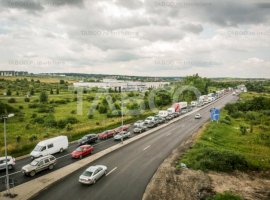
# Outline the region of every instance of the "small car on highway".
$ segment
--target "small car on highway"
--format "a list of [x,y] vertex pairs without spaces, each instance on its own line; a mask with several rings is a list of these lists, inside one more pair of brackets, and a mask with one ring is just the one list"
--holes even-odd
[[121,138],[125,139],[129,138],[131,134],[131,133],[127,131],[123,131],[114,136],[114,140],[117,140],[115,141],[120,140],[123,139]]
[[53,169],[55,164],[56,164],[56,159],[55,157],[51,155],[46,155],[48,156],[45,156],[38,158],[34,160],[29,164],[22,167],[22,173],[27,176],[29,175],[33,177],[34,176],[39,172],[44,170],[48,169],[52,170]]
[[123,131],[128,131],[128,130],[130,126],[128,125],[124,125],[122,126],[121,126],[115,129],[115,132],[118,133],[122,132]]
[[157,126],[157,123],[153,122],[151,122],[147,124],[147,128],[153,128]]
[[90,145],[83,145],[79,147],[71,153],[72,158],[81,158],[79,159],[83,158],[83,157],[88,155],[91,154],[94,149],[94,147]]
[[200,115],[199,113],[195,115],[195,119],[201,119],[202,115],[201,117],[201,113]]
[[108,130],[106,131],[105,131],[99,134],[98,137],[101,141],[102,140],[113,137],[116,133],[115,130]]
[[141,127],[137,127],[133,129],[133,132],[136,134],[141,133],[147,130],[147,127],[145,126],[139,126]]
[[144,123],[144,121],[143,120],[139,120],[135,122],[134,125],[135,127],[139,127],[143,125]]
[[[11,157],[12,156],[7,156],[7,160],[8,170],[10,170],[14,168],[15,164],[15,158]],[[0,170],[2,170],[6,169],[6,157],[0,157]]]
[[97,180],[101,178],[102,177],[107,174],[107,167],[103,165],[95,165],[97,166],[92,166],[88,168],[81,174],[79,178],[79,182],[83,184],[95,184]]
[[90,134],[83,136],[78,142],[79,145],[89,144],[90,143],[94,143],[98,140],[98,136],[95,134]]

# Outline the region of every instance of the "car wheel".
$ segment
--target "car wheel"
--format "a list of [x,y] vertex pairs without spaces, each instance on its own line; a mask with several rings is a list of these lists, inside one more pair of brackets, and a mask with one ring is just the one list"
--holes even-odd
[[83,156],[81,155],[79,157],[81,160]]
[[32,171],[28,174],[32,177],[35,176],[36,172],[34,171]]
[[52,170],[54,167],[54,165],[50,165],[49,168],[49,170]]
[[8,169],[10,170],[14,168],[13,167],[12,165],[8,165]]
[[60,151],[61,154],[63,152],[63,148],[61,148]]

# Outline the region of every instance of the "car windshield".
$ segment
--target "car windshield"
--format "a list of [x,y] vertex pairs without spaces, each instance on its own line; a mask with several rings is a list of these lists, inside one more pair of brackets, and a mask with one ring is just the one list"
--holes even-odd
[[81,152],[84,150],[80,147],[79,146],[76,150],[76,151]]
[[30,165],[35,166],[38,164],[38,161],[35,160],[31,162]]
[[34,149],[34,151],[42,151],[40,150],[44,147],[43,146],[39,146],[38,144]]
[[89,171],[85,171],[82,175],[90,177],[91,175],[92,177],[93,172]]

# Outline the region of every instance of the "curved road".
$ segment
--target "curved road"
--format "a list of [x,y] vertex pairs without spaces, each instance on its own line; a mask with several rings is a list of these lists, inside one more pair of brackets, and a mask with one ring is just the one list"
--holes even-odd
[[108,172],[107,176],[102,178],[94,185],[90,186],[79,184],[78,179],[79,175],[87,168],[83,168],[77,171],[55,184],[51,187],[43,191],[32,199],[41,200],[58,200],[63,198],[81,200],[89,199],[94,200],[96,199],[101,200],[138,200],[142,198],[145,189],[151,178],[159,166],[168,155],[183,141],[193,133],[209,119],[209,109],[212,107],[221,108],[228,102],[236,100],[236,98],[230,94],[201,110],[202,119],[198,120],[194,120],[194,114],[186,117],[131,144],[126,146],[103,157],[92,163],[90,165],[102,164],[108,166]]

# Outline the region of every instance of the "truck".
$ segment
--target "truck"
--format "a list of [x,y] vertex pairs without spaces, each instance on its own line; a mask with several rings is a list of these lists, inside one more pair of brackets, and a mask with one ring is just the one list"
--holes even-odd
[[186,109],[188,105],[188,103],[186,102],[179,102],[178,104],[180,105],[180,109]]
[[191,101],[190,105],[193,107],[196,107],[198,104],[198,102],[196,101]]
[[171,114],[176,112],[180,112],[181,107],[180,103],[175,103],[172,105],[173,106],[167,109],[168,114]]
[[67,136],[59,136],[45,140],[39,142],[34,149],[30,154],[30,155],[32,159],[48,155],[51,155],[60,152],[62,152],[68,148],[68,144],[69,145]]

